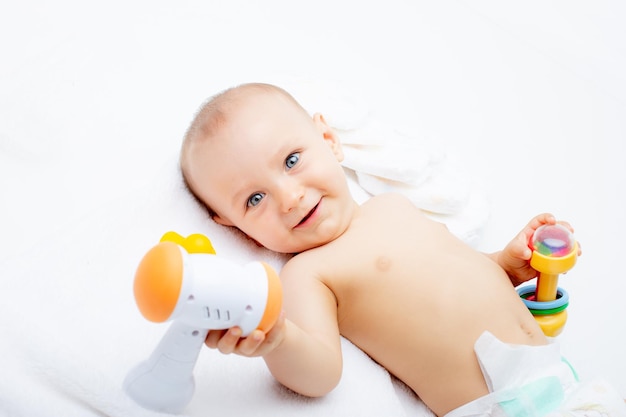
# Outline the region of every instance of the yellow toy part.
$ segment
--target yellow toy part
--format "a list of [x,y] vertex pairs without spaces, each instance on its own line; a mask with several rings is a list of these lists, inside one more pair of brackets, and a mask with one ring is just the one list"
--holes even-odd
[[200,253],[215,254],[215,251],[210,240],[205,236],[199,233],[191,234],[185,237],[173,231],[168,231],[161,238],[160,242],[168,241],[176,243],[184,248],[189,253]]
[[536,287],[532,285],[528,285],[517,290],[521,298],[539,325],[544,334],[549,337],[555,337],[561,333],[565,325],[568,316],[566,310],[569,304],[569,294],[562,288],[557,288],[557,296],[555,300],[551,301],[536,301],[535,293]]
[[561,257],[552,257],[544,255],[536,251],[533,252],[530,263],[531,267],[540,272],[538,277],[536,295],[537,301],[551,301],[556,300],[559,274],[569,271],[576,264],[578,253],[578,244],[575,242],[574,247],[570,253]]
[[559,335],[562,331],[564,327],[567,320],[567,310],[563,310],[555,314],[545,315],[534,315],[535,320],[537,321],[543,332],[546,336],[551,337],[555,337]]
[[538,302],[548,302],[556,300],[559,274],[569,271],[575,264],[577,259],[579,247],[571,231],[561,224],[544,224],[536,230],[529,245],[533,252],[530,262],[530,266],[538,272],[537,287],[535,295]]

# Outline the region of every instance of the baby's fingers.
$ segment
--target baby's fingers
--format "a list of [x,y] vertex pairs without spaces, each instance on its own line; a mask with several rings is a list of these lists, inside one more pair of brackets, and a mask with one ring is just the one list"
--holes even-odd
[[558,221],[557,223],[560,225],[564,226],[566,228],[572,233],[574,233],[574,229],[569,222],[565,221]]
[[262,343],[265,339],[265,335],[263,331],[259,330],[255,330],[245,338],[240,341],[237,347],[237,352],[245,356],[252,356]]
[[515,258],[527,261],[531,258],[532,252],[528,244],[529,243],[529,239],[525,231],[521,231],[514,240],[510,248],[510,255]]
[[[241,329],[238,327],[234,327],[227,330],[217,342],[216,346],[219,351],[224,354],[229,354],[234,352],[241,337],[242,333]],[[208,336],[207,338],[207,346],[208,344]]]
[[551,213],[543,213],[536,216],[532,219],[531,220],[527,226],[528,227],[533,230],[535,230],[539,227],[545,224],[553,224],[557,223],[555,216]]
[[205,340],[205,343],[207,347],[214,349],[216,349],[218,345],[219,340],[226,334],[227,330],[210,330]]

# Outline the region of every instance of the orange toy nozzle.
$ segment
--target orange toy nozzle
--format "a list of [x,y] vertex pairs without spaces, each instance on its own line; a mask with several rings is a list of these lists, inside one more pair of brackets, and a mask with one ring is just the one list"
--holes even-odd
[[273,327],[282,311],[282,288],[280,280],[277,273],[268,264],[261,262],[264,268],[268,279],[268,292],[266,305],[264,313],[257,327],[260,330],[266,333]]
[[153,322],[165,322],[172,314],[177,304],[182,287],[183,273],[183,260],[181,251],[176,243],[169,241],[164,241],[151,248],[142,259],[136,271],[134,285],[134,294],[139,310],[146,319]]

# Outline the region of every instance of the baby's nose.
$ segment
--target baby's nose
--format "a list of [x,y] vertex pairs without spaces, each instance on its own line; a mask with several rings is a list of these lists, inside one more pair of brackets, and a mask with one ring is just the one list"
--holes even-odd
[[300,202],[304,196],[304,187],[297,182],[293,181],[285,181],[280,188],[281,202],[281,207],[282,211],[286,213],[299,206]]

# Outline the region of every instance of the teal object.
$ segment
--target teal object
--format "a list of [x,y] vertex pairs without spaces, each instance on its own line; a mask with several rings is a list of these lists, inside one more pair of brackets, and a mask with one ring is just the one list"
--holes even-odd
[[557,409],[564,400],[564,394],[559,377],[554,376],[545,377],[527,384],[518,389],[514,390],[514,399],[505,401],[498,403],[507,416],[514,417],[542,417]]

